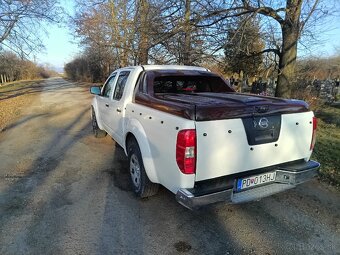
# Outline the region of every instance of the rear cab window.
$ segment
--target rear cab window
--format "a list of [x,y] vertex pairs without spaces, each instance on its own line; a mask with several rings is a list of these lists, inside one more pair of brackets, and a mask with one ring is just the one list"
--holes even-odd
[[154,94],[165,93],[198,93],[211,92],[215,93],[234,92],[224,81],[221,77],[215,76],[193,75],[188,75],[176,76],[172,75],[166,76],[168,75],[163,75],[158,77],[156,76],[153,81],[153,90]]

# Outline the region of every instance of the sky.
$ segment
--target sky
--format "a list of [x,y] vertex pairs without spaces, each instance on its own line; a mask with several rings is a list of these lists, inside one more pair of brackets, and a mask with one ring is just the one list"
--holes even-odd
[[79,47],[74,37],[71,33],[68,28],[63,27],[59,27],[56,25],[50,25],[48,29],[49,36],[43,36],[43,41],[45,46],[45,50],[41,52],[36,55],[36,62],[43,64],[47,63],[58,70],[62,69],[64,65],[72,60],[80,51]]
[[[41,64],[49,63],[55,70],[62,72],[64,65],[70,61],[82,51],[76,39],[71,30],[67,25],[60,26],[56,25],[48,25],[47,29],[48,35],[41,35],[46,49],[35,56],[37,62]],[[306,57],[310,56],[325,57],[340,53],[335,51],[340,49],[340,21],[332,18],[328,27],[332,28],[319,34],[321,43],[307,50],[302,48],[297,52],[301,56]],[[63,6],[71,16],[74,12],[73,1],[67,0],[61,0]]]
[[[35,57],[37,62],[41,64],[47,63],[51,66],[58,71],[62,71],[65,64],[71,61],[81,50],[75,37],[72,32],[72,30],[68,27],[69,23],[68,24],[52,25],[50,24],[46,26],[47,34],[42,34],[41,38],[46,49],[38,53]],[[73,16],[74,12],[74,4],[73,0],[60,0],[61,3],[67,14]]]

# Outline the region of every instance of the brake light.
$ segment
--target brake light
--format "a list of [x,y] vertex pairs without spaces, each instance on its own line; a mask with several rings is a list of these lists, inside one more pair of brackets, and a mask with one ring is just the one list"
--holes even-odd
[[312,137],[310,148],[311,151],[312,149],[313,151],[314,147],[316,140],[316,136],[317,122],[317,118],[315,117],[313,117],[312,124],[313,124]]
[[182,173],[187,174],[194,174],[196,171],[196,131],[193,129],[190,129],[186,130],[182,130],[178,132],[176,146],[176,158],[177,164]]

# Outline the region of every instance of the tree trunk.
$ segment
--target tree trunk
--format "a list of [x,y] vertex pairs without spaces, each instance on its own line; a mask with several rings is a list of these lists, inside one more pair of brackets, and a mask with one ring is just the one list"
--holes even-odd
[[148,1],[146,0],[140,0],[140,16],[141,20],[140,33],[139,52],[138,51],[139,57],[139,64],[143,65],[148,63],[148,52],[149,48],[148,43],[148,14],[149,10]]
[[297,43],[299,38],[300,32],[300,16],[301,10],[302,0],[287,0],[287,9],[285,19],[282,25],[282,49],[280,55],[278,75],[278,84],[277,84],[275,96],[280,97],[287,98],[291,97],[292,88],[296,81],[296,75],[295,71],[296,67],[297,49]]
[[191,28],[190,19],[191,13],[190,6],[191,0],[186,0],[185,3],[185,8],[184,27],[184,32],[185,38],[184,38],[183,57],[183,64],[186,65],[190,65],[192,64],[191,55],[190,57],[191,47]]
[[124,49],[120,52],[122,53],[121,64],[123,66],[128,66],[128,59],[129,49],[128,51],[129,44],[128,39],[129,41],[128,35],[129,33],[128,28],[127,9],[127,1],[125,2],[123,2],[123,9],[121,15],[122,15],[121,20],[122,18],[122,30],[123,34],[122,39],[122,49]]

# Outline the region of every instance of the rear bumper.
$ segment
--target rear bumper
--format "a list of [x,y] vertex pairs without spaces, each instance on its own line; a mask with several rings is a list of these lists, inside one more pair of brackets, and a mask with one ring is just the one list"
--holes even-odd
[[[275,181],[262,186],[260,186],[239,192],[238,193],[234,187],[229,187],[224,190],[221,190],[202,195],[197,195],[193,190],[187,189],[180,189],[176,195],[176,200],[184,206],[190,209],[195,209],[205,205],[219,202],[236,203],[241,203],[259,199],[293,188],[297,185],[310,180],[317,176],[320,165],[318,162],[312,161],[307,162],[289,163],[276,166],[268,171],[276,171],[276,176]],[[236,177],[234,182],[236,184]]]

